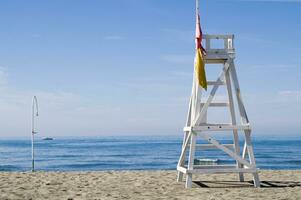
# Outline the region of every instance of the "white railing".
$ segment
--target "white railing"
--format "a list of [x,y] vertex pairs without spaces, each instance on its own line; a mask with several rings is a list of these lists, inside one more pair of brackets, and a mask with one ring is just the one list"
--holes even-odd
[[[229,51],[234,51],[234,35],[204,35],[204,39],[205,43],[206,51],[227,50],[225,51],[231,52]],[[224,42],[224,48],[223,48],[215,49],[217,48],[212,48],[212,41],[215,40],[223,40]]]

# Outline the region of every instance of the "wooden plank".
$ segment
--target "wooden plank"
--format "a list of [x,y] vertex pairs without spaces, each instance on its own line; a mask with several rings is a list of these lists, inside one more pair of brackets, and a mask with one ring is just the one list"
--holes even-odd
[[247,150],[248,152],[251,165],[255,167],[256,165],[254,154],[253,146],[251,140],[251,132],[250,130],[246,130],[245,133],[245,137],[247,148]]
[[247,146],[246,141],[244,144],[242,156],[244,160],[245,159],[247,155]]
[[177,166],[177,170],[184,174],[186,174],[187,173],[187,169],[186,168],[181,166]]
[[245,124],[249,124],[249,120],[247,115],[246,110],[243,103],[242,97],[238,80],[236,71],[235,66],[232,60],[231,63],[232,61],[230,71],[232,78],[234,86],[234,87],[236,94],[238,106],[242,121]]
[[195,164],[194,169],[231,169],[236,168],[236,165],[196,165]]
[[207,39],[211,39],[209,40],[214,39],[234,39],[234,35],[232,34],[225,35],[219,34],[213,34],[207,35],[209,34],[205,34],[204,36],[203,34],[203,38],[206,40]]
[[[227,102],[213,102],[209,104],[209,107],[229,107],[229,103]],[[201,103],[201,106],[205,106],[205,103]]]
[[213,56],[215,57],[211,57],[205,58],[205,62],[207,65],[210,64],[224,64],[227,60],[229,57],[224,57],[222,58],[218,56]]
[[214,55],[219,54],[217,55],[221,54],[219,55],[224,55],[229,57],[229,52],[231,52],[234,50],[230,49],[208,49],[210,50],[206,50],[206,54],[207,52],[206,57],[208,54],[209,58],[211,54]]
[[210,64],[210,63],[212,64],[225,63],[230,57],[228,53],[227,52],[221,53],[210,52],[205,56],[205,60],[206,64]]
[[[186,148],[185,146],[186,140],[189,134],[189,132],[187,131],[185,132],[184,133],[183,143],[182,146],[182,151],[184,148],[184,152],[185,153],[181,154],[179,161],[178,166],[183,166],[185,161],[185,155],[186,157],[185,151],[186,153]],[[186,126],[190,126],[191,124],[191,117],[192,101],[192,97],[190,97],[188,112],[188,113],[186,121]],[[183,174],[180,170],[178,173],[177,180],[177,182],[181,182],[183,178]]]
[[[193,170],[195,154],[196,137],[196,135],[192,133],[191,136],[191,140],[189,153],[188,166],[188,170]],[[186,188],[191,188],[192,186],[192,174],[190,173],[188,173],[186,179]]]
[[189,133],[187,137],[186,136],[186,140],[182,148],[181,154],[179,160],[178,165],[181,166],[181,164],[185,162],[185,156],[186,150],[188,146],[189,141],[192,134],[189,130]]
[[223,81],[207,81],[207,85],[210,86],[214,85],[212,86],[219,85],[217,86],[225,85],[227,84]]
[[211,43],[209,38],[207,38],[205,39],[206,43],[206,49],[210,49],[211,47]]
[[204,125],[206,126],[201,125],[203,126],[188,127],[184,127],[184,131],[190,131],[190,130],[199,132],[200,131],[224,131],[241,130],[249,130],[252,128],[248,125],[219,125],[211,126],[213,125],[208,126]]
[[209,174],[226,173],[256,173],[257,171],[257,169],[255,168],[240,168],[232,167],[234,168],[217,169],[199,169],[187,170],[187,173],[195,174],[197,173],[205,174]]
[[[216,149],[217,147],[211,144],[197,144],[196,147],[197,150],[205,150],[212,149]],[[233,148],[234,150],[234,144],[222,144],[223,146],[229,148]]]
[[224,49],[229,49],[229,38],[225,38],[227,39],[224,39]]

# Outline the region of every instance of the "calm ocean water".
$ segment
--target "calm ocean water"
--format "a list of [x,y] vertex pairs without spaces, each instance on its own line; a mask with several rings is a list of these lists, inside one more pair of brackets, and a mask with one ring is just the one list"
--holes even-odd
[[[36,140],[36,169],[47,171],[60,171],[115,170],[139,170],[174,169],[176,168],[178,158],[181,150],[182,137],[104,137],[102,138],[85,138],[57,139],[50,141]],[[292,139],[286,140],[282,139],[260,138],[253,140],[258,167],[262,169],[301,169],[301,139]],[[0,140],[0,171],[29,171],[31,166],[31,144],[30,140]],[[218,158],[220,164],[227,163],[232,163],[228,156],[217,151],[211,150],[207,150],[209,151],[198,153],[199,158],[214,159]]]

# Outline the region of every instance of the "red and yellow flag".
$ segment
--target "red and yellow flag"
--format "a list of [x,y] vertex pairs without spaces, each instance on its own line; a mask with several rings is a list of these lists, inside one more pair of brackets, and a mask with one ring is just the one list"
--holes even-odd
[[203,36],[200,23],[200,17],[198,13],[197,14],[196,33],[196,48],[195,67],[195,71],[196,77],[200,86],[206,90],[207,90],[207,83],[205,69],[205,64],[204,57],[206,54],[206,52],[202,45],[202,38]]

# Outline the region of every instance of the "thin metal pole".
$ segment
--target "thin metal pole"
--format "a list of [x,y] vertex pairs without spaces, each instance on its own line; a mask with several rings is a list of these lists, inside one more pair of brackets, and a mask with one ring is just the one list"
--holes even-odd
[[36,171],[35,170],[34,161],[34,133],[32,133],[32,138],[31,136],[32,140],[32,172]]
[[198,17],[199,11],[199,0],[196,0],[196,14]]
[[[35,117],[38,117],[39,113],[38,115],[38,101],[36,96],[33,97],[32,106],[32,129],[31,133],[32,147],[32,172],[36,171],[35,170],[35,162],[34,164],[35,160],[34,147],[34,136],[37,132],[35,130]],[[35,109],[36,107],[36,111]]]

